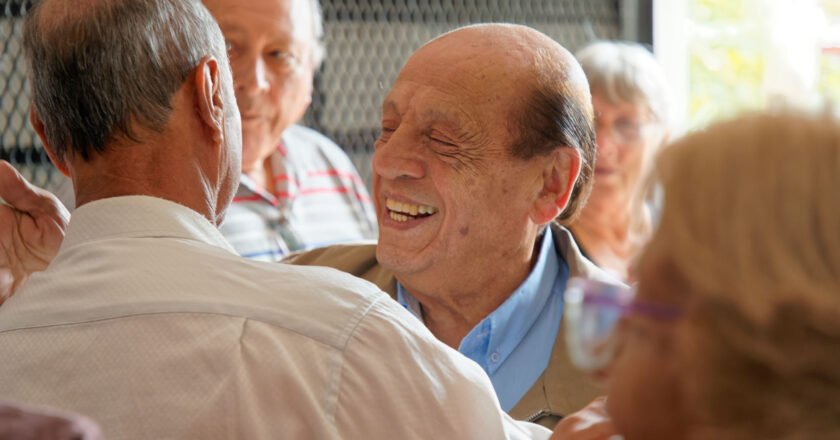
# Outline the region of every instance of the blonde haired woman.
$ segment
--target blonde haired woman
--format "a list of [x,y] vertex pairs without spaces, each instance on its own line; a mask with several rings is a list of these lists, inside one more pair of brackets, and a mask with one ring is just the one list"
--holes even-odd
[[623,315],[613,336],[618,345],[617,356],[609,365],[608,410],[625,440],[840,439],[840,198],[840,125],[829,118],[789,115],[758,115],[731,121],[688,136],[667,149],[657,163],[657,173],[664,187],[664,206],[660,225],[640,259],[638,293],[633,300],[590,284],[576,287],[577,296],[567,303],[578,339],[571,341],[579,362],[595,368],[603,346],[581,338],[584,320],[608,322],[610,316]]
[[570,228],[585,255],[598,265],[626,279],[629,266],[649,236],[651,229],[651,212],[639,198],[643,175],[648,171],[651,159],[668,137],[668,105],[669,95],[663,71],[651,53],[638,44],[621,42],[597,42],[582,49],[576,55],[589,81],[595,115],[597,150],[594,185],[588,202]]

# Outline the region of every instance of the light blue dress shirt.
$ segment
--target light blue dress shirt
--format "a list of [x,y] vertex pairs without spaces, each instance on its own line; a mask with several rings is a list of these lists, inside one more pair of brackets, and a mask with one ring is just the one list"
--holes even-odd
[[[460,352],[480,365],[489,376],[504,410],[509,412],[531,387],[547,367],[559,328],[563,310],[563,292],[568,280],[569,272],[567,263],[558,256],[550,228],[546,228],[542,241],[537,262],[529,275],[509,298],[468,333],[459,346]],[[422,321],[422,309],[418,301],[398,283],[397,288],[397,301]]]

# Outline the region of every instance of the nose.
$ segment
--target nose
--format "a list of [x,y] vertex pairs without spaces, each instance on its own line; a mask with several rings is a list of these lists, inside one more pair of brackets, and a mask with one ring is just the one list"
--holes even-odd
[[401,127],[391,134],[390,138],[386,141],[378,143],[374,151],[372,161],[372,171],[376,176],[386,179],[421,179],[426,175],[425,164],[419,152],[415,147],[417,140],[412,138],[408,132],[408,128]]
[[237,66],[234,67],[236,88],[238,92],[248,96],[255,95],[268,89],[269,87],[269,73],[266,67],[265,61],[260,56],[252,55],[239,57],[236,61]]

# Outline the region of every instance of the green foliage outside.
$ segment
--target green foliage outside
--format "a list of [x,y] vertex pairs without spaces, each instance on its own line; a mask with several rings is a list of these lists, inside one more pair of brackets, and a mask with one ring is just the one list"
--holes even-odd
[[690,28],[689,51],[689,119],[688,130],[700,128],[716,120],[732,117],[741,112],[759,108],[764,104],[761,89],[764,67],[760,43],[755,25],[748,13],[752,2],[745,0],[692,0],[689,8]]
[[[753,19],[768,0],[689,0],[688,14],[689,50],[689,130],[700,128],[716,120],[732,117],[741,112],[763,108],[765,104],[762,89],[765,67],[763,52],[766,36],[762,35],[759,26]],[[820,61],[820,75],[818,90],[826,99],[840,104],[840,50],[824,51]],[[840,23],[840,0],[821,0],[819,4],[831,23]]]
[[831,102],[835,103],[840,103],[840,54],[831,54],[822,56],[820,68],[821,74],[819,85],[819,92]]

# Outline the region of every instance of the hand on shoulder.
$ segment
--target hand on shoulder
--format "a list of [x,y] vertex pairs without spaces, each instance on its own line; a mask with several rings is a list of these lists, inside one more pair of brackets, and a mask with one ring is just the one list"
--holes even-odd
[[67,210],[56,197],[47,191],[33,186],[22,177],[8,162],[0,161],[0,197],[3,201],[0,205],[0,305],[13,294],[33,272],[44,270],[56,254],[63,239],[70,215]]

